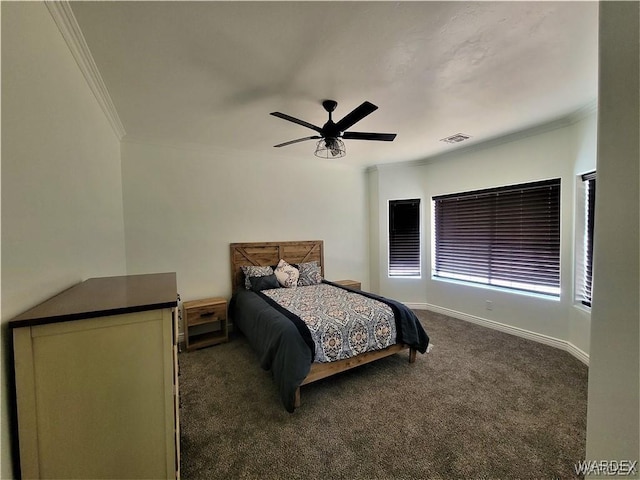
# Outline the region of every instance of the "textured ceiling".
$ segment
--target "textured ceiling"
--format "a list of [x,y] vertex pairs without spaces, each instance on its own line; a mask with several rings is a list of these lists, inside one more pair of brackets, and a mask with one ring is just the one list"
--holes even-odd
[[[333,120],[337,120],[367,99],[380,108],[349,130],[398,133],[395,142],[346,141],[347,156],[335,161],[362,166],[402,161],[413,161],[557,119],[593,102],[597,94],[597,2],[113,2],[71,2],[72,9],[125,128],[127,138],[176,144],[201,145],[319,161],[313,154],[315,143],[310,141],[275,149],[275,144],[314,134],[312,130],[268,115],[277,110],[322,127],[328,117],[320,102],[327,98],[339,101]],[[454,146],[439,139],[461,132],[472,136],[471,140]]]

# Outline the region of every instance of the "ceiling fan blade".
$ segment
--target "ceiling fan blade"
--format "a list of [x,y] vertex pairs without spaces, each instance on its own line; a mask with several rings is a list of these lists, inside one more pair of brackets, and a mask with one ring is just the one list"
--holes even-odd
[[321,133],[321,128],[303,120],[298,119],[289,115],[279,112],[271,112],[270,114],[272,115],[306,127]]
[[379,133],[357,132],[344,132],[342,138],[349,140],[364,140],[387,141],[393,141],[397,134],[387,133]]
[[336,127],[339,131],[343,132],[356,123],[377,109],[378,107],[367,101],[364,101],[361,105],[357,107],[348,114],[346,116],[336,123]]
[[308,140],[315,139],[319,139],[323,137],[317,136],[308,136],[310,137],[306,137],[286,142],[276,145],[273,146],[276,147],[281,147],[297,143]]

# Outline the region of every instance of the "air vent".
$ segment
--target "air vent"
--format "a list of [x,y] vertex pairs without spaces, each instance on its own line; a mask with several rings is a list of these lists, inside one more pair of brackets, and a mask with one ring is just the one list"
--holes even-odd
[[459,143],[463,141],[468,140],[472,136],[461,133],[458,133],[445,138],[444,138],[440,140],[448,143]]

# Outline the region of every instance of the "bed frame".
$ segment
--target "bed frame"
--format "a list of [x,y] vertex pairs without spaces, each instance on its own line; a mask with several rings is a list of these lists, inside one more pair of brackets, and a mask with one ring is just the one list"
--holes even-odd
[[[274,266],[282,259],[291,264],[317,261],[321,269],[321,273],[324,279],[324,253],[322,239],[312,241],[259,242],[243,243],[230,243],[231,275],[233,293],[244,285],[244,279],[241,266]],[[356,367],[397,353],[404,350],[409,349],[409,363],[415,362],[416,350],[404,344],[394,344],[382,350],[363,353],[351,358],[329,363],[312,363],[310,371],[300,386],[308,384],[333,375]],[[295,406],[300,407],[300,387],[296,391]]]

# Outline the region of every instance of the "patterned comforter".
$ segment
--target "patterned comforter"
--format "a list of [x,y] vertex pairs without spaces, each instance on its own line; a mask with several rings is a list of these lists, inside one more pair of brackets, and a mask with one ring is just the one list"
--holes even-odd
[[315,345],[314,362],[329,362],[350,358],[367,351],[383,349],[396,343],[396,326],[393,312],[390,306],[377,300],[337,287],[325,283],[316,285],[266,290],[261,292],[303,320],[310,332]]
[[[261,368],[271,371],[284,406],[290,412],[294,411],[295,393],[308,374],[315,358],[323,358],[327,361],[357,354],[366,349],[380,349],[395,343],[404,343],[422,353],[427,349],[429,338],[416,316],[409,308],[399,302],[369,293],[353,291],[323,282],[323,284],[309,287],[285,288],[256,292],[240,288],[233,296],[229,305],[229,315],[238,329],[243,333],[258,356]],[[322,303],[329,317],[333,317],[324,329],[318,326],[323,323],[319,318],[326,317],[314,308]],[[364,323],[358,314],[373,315],[374,321]],[[285,309],[278,301],[288,305]],[[337,293],[328,293],[331,288]],[[375,302],[369,303],[372,298]]]

